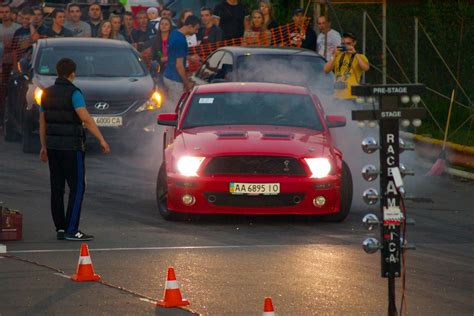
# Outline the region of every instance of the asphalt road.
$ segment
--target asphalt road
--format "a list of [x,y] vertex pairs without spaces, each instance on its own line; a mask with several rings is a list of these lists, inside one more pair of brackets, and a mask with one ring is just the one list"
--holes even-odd
[[[361,201],[360,192],[370,185],[362,183],[357,187],[351,214],[344,223],[325,223],[305,217],[271,217],[207,216],[197,220],[181,222],[165,222],[158,214],[155,203],[155,181],[161,155],[158,144],[143,144],[143,149],[133,154],[119,153],[113,147],[111,156],[103,156],[97,151],[89,153],[86,159],[87,187],[81,222],[82,231],[95,235],[96,239],[89,243],[94,268],[104,281],[135,293],[135,295],[100,283],[77,284],[63,277],[74,273],[79,253],[79,242],[56,241],[49,209],[49,169],[34,155],[22,154],[19,144],[5,143],[0,142],[0,201],[6,206],[23,211],[24,216],[23,241],[7,242],[8,255],[39,263],[35,264],[10,258],[0,258],[0,315],[68,314],[73,315],[107,314],[142,315],[150,314],[169,315],[185,315],[188,311],[157,309],[148,299],[162,298],[167,266],[174,266],[184,295],[190,300],[189,310],[205,315],[258,315],[262,312],[264,296],[272,296],[278,315],[384,315],[387,309],[387,280],[380,277],[380,256],[364,254],[360,244],[366,236],[378,236],[378,231],[367,233],[360,220],[370,209],[377,213],[377,207],[367,207]],[[421,176],[425,170],[419,170],[418,177],[407,178],[407,192],[424,199],[407,203],[408,213],[418,224],[409,228],[407,239],[418,247],[407,254],[407,297],[408,315],[474,315],[474,256],[473,227],[474,183],[448,177],[432,178]],[[44,266],[64,271],[63,275]],[[398,279],[397,302],[401,293]],[[359,173],[355,171],[354,178],[360,178]],[[416,158],[412,157],[411,162],[416,165]]]

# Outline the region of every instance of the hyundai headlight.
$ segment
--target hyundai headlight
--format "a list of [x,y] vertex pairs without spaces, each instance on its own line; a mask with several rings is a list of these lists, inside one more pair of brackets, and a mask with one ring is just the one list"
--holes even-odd
[[179,159],[177,165],[177,169],[180,174],[184,176],[197,176],[197,172],[199,168],[204,160],[204,157],[203,157],[184,156]]
[[331,164],[327,158],[305,158],[305,160],[312,174],[311,178],[323,178],[327,176],[328,176],[331,171]]
[[154,91],[152,95],[149,100],[148,100],[142,105],[138,108],[137,108],[136,112],[142,112],[148,110],[148,111],[155,110],[160,108],[162,103],[162,98],[161,94],[157,91]]
[[41,99],[43,94],[43,90],[41,88],[37,87],[36,86],[34,93],[34,98],[37,105],[41,106]]

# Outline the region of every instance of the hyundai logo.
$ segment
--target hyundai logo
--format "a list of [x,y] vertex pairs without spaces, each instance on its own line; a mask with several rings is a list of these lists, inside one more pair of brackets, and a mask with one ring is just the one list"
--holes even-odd
[[99,102],[95,104],[94,107],[99,110],[105,110],[109,108],[111,106],[108,103],[104,102]]

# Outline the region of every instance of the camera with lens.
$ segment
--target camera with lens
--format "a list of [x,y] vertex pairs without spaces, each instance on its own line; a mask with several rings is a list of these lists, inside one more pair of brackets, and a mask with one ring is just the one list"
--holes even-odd
[[346,52],[347,50],[347,46],[345,45],[339,45],[341,46],[337,46],[337,49],[342,52]]

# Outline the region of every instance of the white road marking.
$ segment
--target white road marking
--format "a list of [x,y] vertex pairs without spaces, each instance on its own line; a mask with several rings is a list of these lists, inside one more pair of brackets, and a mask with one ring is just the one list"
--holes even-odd
[[55,275],[68,279],[70,279],[70,276],[60,273],[52,273]]
[[[319,244],[297,244],[293,245],[289,244],[281,244],[279,245],[237,245],[205,246],[188,246],[166,247],[141,247],[119,248],[89,248],[90,251],[132,251],[155,250],[188,250],[211,249],[228,249],[251,248],[263,248],[280,247],[311,246],[323,246]],[[8,253],[43,253],[66,252],[78,252],[78,249],[49,249],[27,250],[20,250],[8,251]]]
[[156,301],[154,301],[144,298],[139,298],[139,300],[145,302],[153,304],[156,304]]

